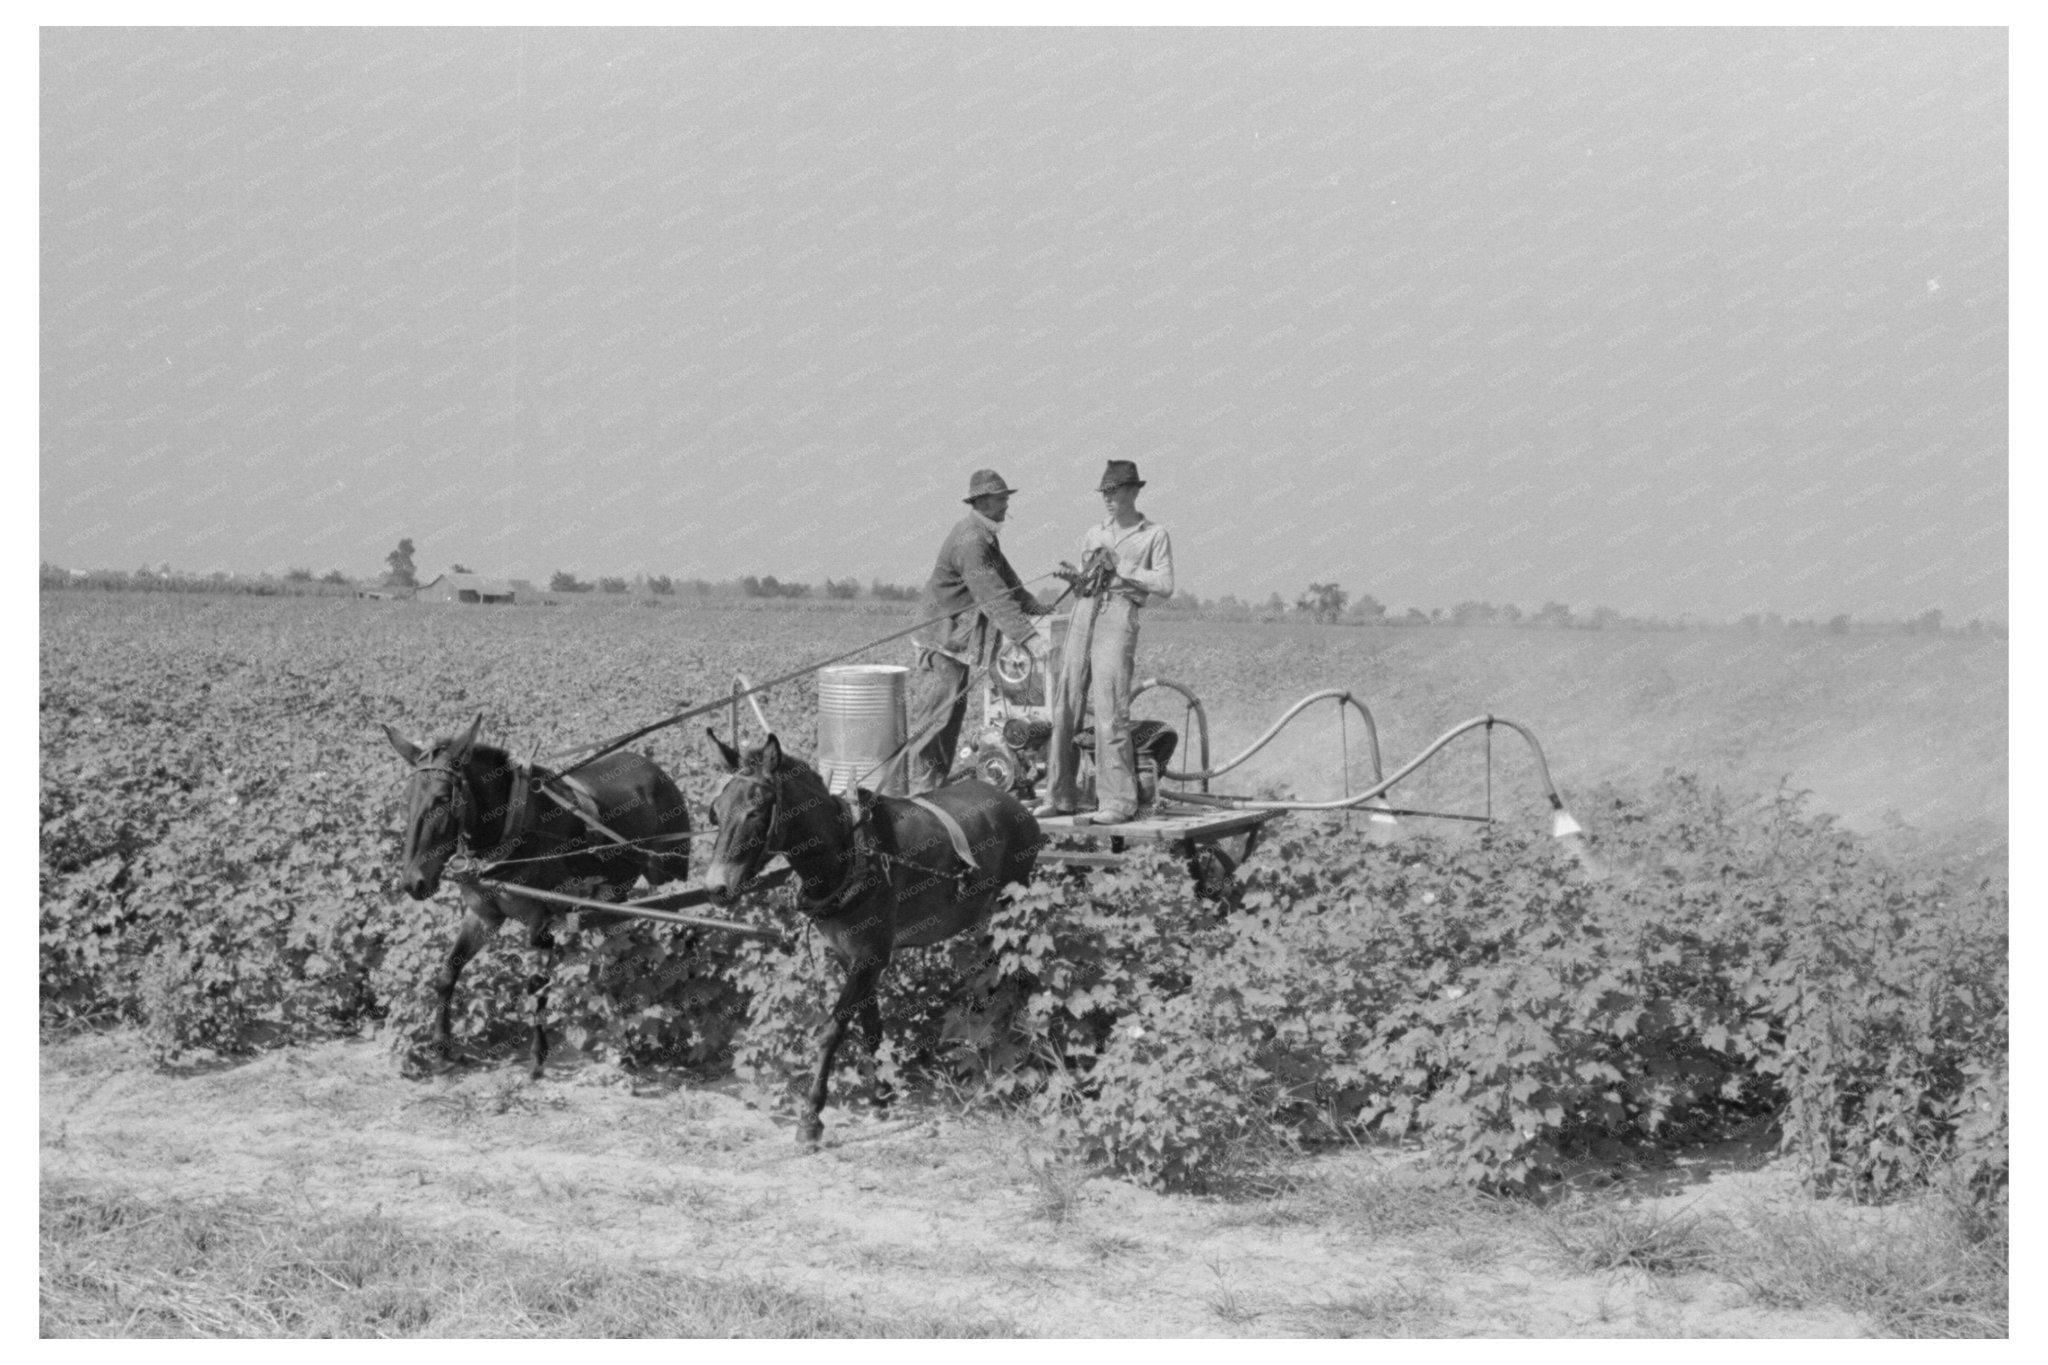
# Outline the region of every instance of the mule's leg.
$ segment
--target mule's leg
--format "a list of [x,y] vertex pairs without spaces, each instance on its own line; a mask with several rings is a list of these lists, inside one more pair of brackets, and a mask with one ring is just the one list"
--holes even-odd
[[[872,1060],[878,1060],[879,1050],[883,1039],[881,1015],[877,992],[871,989],[860,1010],[860,1019],[865,1043]],[[878,1109],[886,1109],[893,1101],[893,1090],[887,1081],[877,1076],[876,1081],[876,1105]]]
[[455,985],[463,969],[502,924],[503,915],[487,898],[465,892],[466,913],[435,980],[438,1002],[435,1032],[435,1046],[444,1060],[453,1054],[451,1017],[452,997]]
[[797,1139],[799,1145],[814,1145],[821,1139],[823,1130],[820,1113],[827,1100],[828,1080],[836,1053],[854,1016],[861,1014],[865,1025],[866,1009],[873,1007],[873,993],[880,974],[889,960],[885,953],[849,963],[847,981],[833,1009],[824,1033],[819,1060],[809,1095],[805,1114],[799,1125]]
[[531,1016],[531,1079],[542,1080],[548,1050],[546,1032],[546,1006],[557,944],[543,919],[537,918],[531,923],[529,943],[535,954],[534,972],[529,981]]

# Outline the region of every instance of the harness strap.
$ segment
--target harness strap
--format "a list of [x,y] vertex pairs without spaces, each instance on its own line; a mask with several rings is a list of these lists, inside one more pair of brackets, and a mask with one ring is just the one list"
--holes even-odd
[[847,873],[838,887],[822,895],[812,896],[806,891],[803,896],[805,914],[812,919],[828,919],[847,910],[868,891],[874,879],[872,875],[876,853],[872,833],[865,821],[854,820],[850,832],[852,854]]
[[553,782],[540,783],[540,791],[558,805],[576,816],[592,829],[618,844],[627,845],[632,843],[601,822],[597,813],[599,809],[594,793],[571,775],[557,775],[556,780],[569,788],[573,799],[564,796],[555,790]]
[[500,846],[507,850],[514,848],[525,834],[530,813],[530,790],[532,783],[532,770],[527,764],[514,763],[512,771],[512,785]]
[[923,796],[909,798],[912,802],[937,818],[946,832],[955,853],[968,869],[977,872],[981,870],[963,828],[951,814]]

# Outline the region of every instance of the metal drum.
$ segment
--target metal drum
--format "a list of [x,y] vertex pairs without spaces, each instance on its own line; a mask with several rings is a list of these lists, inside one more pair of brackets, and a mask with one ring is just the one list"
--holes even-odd
[[832,792],[843,793],[857,780],[872,790],[895,796],[907,795],[907,756],[899,755],[885,770],[873,771],[903,745],[907,732],[906,713],[907,667],[892,665],[845,665],[823,668],[818,675],[818,726],[817,767]]

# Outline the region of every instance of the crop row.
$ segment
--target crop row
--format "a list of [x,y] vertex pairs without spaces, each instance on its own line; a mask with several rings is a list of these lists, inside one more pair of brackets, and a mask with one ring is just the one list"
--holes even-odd
[[[1989,1194],[2006,1180],[2007,950],[2003,885],[1889,864],[1792,795],[1743,802],[1676,777],[1651,791],[1608,790],[1576,803],[1606,877],[1596,880],[1566,852],[1507,832],[1379,843],[1340,824],[1293,823],[1243,870],[1243,910],[1221,916],[1165,861],[1090,876],[1046,875],[976,939],[903,955],[884,984],[885,1043],[842,1091],[942,1076],[994,1102],[1038,1106],[1078,1149],[1139,1178],[1178,1188],[1225,1183],[1277,1144],[1374,1135],[1421,1138],[1475,1181],[1509,1185],[1642,1145],[1771,1125],[1817,1185],[1877,1197],[1952,1169]],[[164,1058],[375,1028],[411,1057],[427,1036],[427,983],[456,917],[400,898],[390,872],[399,768],[375,734],[387,718],[419,734],[470,708],[517,733],[655,714],[722,692],[730,664],[668,636],[530,638],[498,651],[461,616],[380,618],[360,609],[198,612],[80,614],[45,630],[41,703],[41,1000],[46,1023],[117,1016],[141,1023]],[[784,1095],[805,1064],[836,975],[812,940],[793,953],[662,930],[574,927],[553,977],[557,1026],[570,1044],[625,1065],[735,1070]],[[511,1040],[530,965],[509,938],[465,974],[456,1030],[478,1047]],[[759,637],[718,653],[766,675],[835,642]],[[695,749],[673,744],[658,754],[699,795],[712,776]],[[791,920],[787,905],[767,901],[751,913]]]

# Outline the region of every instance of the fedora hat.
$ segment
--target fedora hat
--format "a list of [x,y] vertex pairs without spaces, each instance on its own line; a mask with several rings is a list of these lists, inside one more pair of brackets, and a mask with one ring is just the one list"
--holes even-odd
[[968,503],[979,497],[1011,494],[1019,491],[1008,486],[1000,474],[991,469],[980,469],[971,474],[968,496],[962,500]]
[[1137,465],[1132,460],[1109,460],[1097,491],[1106,492],[1116,487],[1127,484],[1141,488],[1145,486],[1144,481],[1139,478]]

